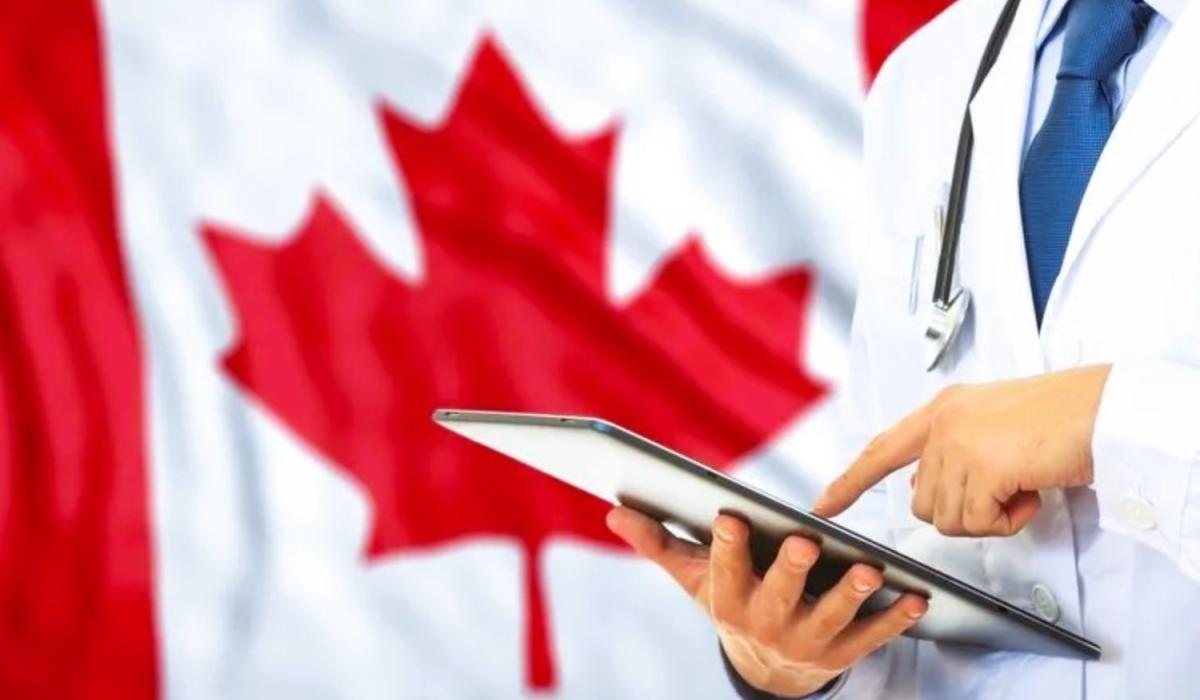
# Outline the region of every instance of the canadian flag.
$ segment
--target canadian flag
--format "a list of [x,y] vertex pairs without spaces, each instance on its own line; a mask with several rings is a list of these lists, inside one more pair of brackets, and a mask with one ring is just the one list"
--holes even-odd
[[803,503],[839,464],[833,401],[841,380],[861,219],[859,122],[864,87],[887,54],[949,0],[745,0],[482,0],[369,2],[365,0],[0,0],[0,698],[725,698],[731,695],[706,618],[668,579],[623,551],[603,529],[603,505],[435,429],[428,416],[437,405],[599,414]]

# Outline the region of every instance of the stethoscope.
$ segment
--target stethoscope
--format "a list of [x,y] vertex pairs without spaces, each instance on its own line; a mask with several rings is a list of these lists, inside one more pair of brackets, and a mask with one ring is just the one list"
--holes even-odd
[[941,235],[941,245],[935,282],[930,322],[925,332],[927,372],[939,366],[956,340],[964,324],[971,301],[970,290],[956,282],[956,261],[974,144],[974,136],[970,116],[970,104],[995,63],[1011,28],[1020,0],[1007,0],[990,36],[976,73],[960,129],[950,190],[944,211],[939,207],[936,225]]

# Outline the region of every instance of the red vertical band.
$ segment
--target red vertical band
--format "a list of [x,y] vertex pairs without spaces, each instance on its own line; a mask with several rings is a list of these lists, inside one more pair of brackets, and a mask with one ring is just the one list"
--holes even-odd
[[0,698],[151,698],[158,692],[153,615],[141,358],[136,322],[117,237],[96,11],[88,0],[6,0],[0,4]]

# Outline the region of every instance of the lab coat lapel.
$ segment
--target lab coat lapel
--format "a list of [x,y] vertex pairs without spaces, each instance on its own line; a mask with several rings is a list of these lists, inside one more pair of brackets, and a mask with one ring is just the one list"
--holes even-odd
[[1017,362],[1021,372],[1040,371],[1042,362],[1024,248],[1018,185],[1034,66],[1036,36],[1045,3],[1022,1],[1002,52],[969,108],[975,135],[975,145],[960,255],[966,272],[970,267],[979,270],[971,280],[962,280],[975,293],[977,318],[985,312],[991,321],[1004,322],[1004,328],[992,338],[1007,342],[1006,354]]
[[[1088,240],[1106,214],[1189,123],[1195,120],[1200,110],[1200,4],[1192,2],[1182,13],[1170,31],[1126,106],[1096,166],[1078,212],[1055,289],[1059,289],[1068,278]],[[1052,291],[1047,310],[1047,322],[1055,311],[1057,295]]]

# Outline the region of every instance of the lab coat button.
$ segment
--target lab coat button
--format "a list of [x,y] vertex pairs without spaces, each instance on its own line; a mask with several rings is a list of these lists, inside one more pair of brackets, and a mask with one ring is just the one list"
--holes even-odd
[[1120,505],[1120,513],[1123,520],[1133,527],[1144,530],[1149,530],[1155,528],[1157,523],[1154,508],[1146,499],[1132,494],[1124,497]]
[[1034,608],[1038,615],[1047,621],[1052,623],[1057,621],[1060,615],[1060,610],[1057,602],[1047,586],[1039,583],[1032,586],[1032,598]]

